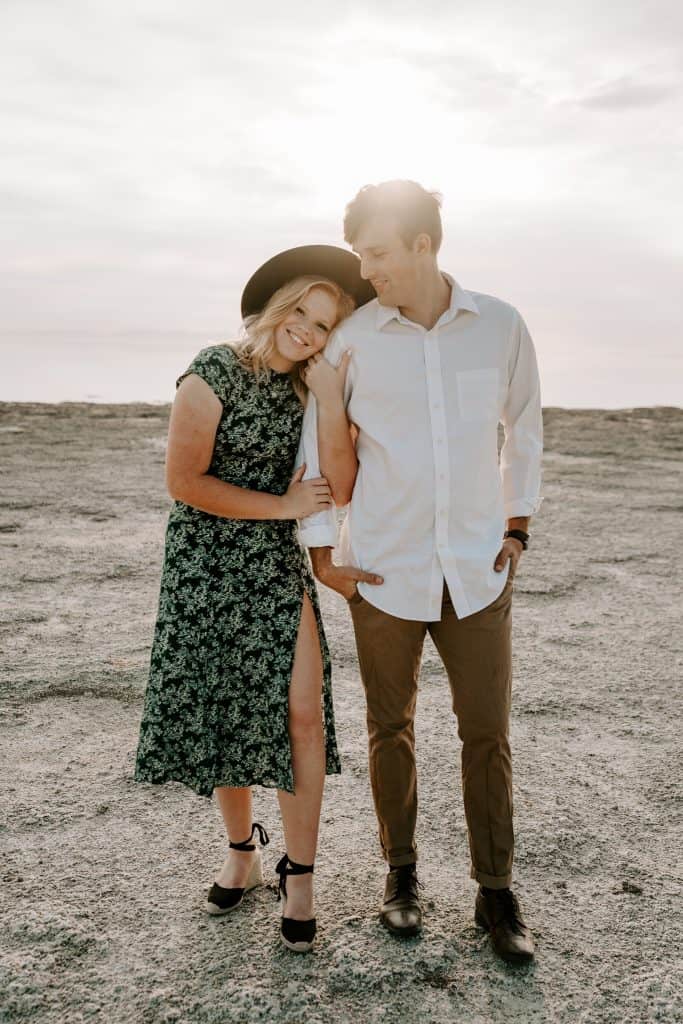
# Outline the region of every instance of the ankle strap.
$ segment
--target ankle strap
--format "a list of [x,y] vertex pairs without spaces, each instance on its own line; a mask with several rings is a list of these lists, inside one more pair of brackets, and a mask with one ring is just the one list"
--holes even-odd
[[301,875],[314,872],[314,865],[302,865],[290,860],[286,852],[276,866],[275,870],[279,876],[278,899],[279,901],[281,894],[287,896],[286,883],[286,876]]
[[266,846],[270,842],[269,837],[264,827],[260,823],[256,822],[252,824],[252,829],[250,835],[245,841],[237,843],[230,841],[229,848],[245,852],[255,851],[256,847],[251,841],[255,832],[258,832],[258,836],[261,846]]

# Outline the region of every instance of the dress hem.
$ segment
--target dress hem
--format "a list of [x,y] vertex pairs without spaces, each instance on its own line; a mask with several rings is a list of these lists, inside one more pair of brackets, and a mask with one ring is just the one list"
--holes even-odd
[[[291,787],[281,785],[270,778],[267,782],[262,778],[251,777],[251,781],[240,780],[236,782],[230,780],[213,783],[210,790],[205,787],[199,787],[183,778],[173,775],[153,779],[141,776],[135,773],[132,779],[137,783],[159,786],[174,782],[182,784],[199,796],[211,799],[214,789],[222,787],[237,788],[249,788],[256,786],[268,789],[276,789],[294,795],[295,791],[292,782]],[[326,766],[325,775],[341,775],[341,766],[330,767]]]

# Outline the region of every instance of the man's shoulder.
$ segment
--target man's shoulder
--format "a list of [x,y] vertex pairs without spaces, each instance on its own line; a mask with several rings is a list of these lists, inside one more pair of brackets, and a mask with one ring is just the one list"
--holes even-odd
[[337,331],[345,335],[349,335],[355,332],[362,332],[368,329],[374,330],[376,325],[377,310],[379,304],[377,299],[373,299],[356,310],[338,326]]
[[509,322],[520,316],[519,312],[516,307],[507,301],[495,296],[470,289],[462,289],[473,300],[479,312],[480,316],[503,319]]
[[351,344],[356,344],[376,329],[376,320],[378,300],[374,299],[354,311],[350,316],[345,319],[335,328],[325,349],[325,354],[327,358],[333,365],[337,365],[342,351]]

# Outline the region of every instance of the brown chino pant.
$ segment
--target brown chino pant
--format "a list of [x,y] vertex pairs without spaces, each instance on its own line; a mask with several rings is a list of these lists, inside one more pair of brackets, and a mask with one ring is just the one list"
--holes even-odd
[[470,876],[491,889],[510,886],[514,843],[511,756],[508,738],[511,689],[511,626],[512,576],[497,599],[479,612],[458,620],[445,586],[441,621],[428,622],[400,619],[378,609],[356,593],[349,602],[354,628],[362,681],[366,692],[370,777],[383,855],[393,867],[417,860],[415,840],[417,801],[414,730],[418,676],[424,639],[428,630],[447,671],[462,749],[462,784],[472,866]]

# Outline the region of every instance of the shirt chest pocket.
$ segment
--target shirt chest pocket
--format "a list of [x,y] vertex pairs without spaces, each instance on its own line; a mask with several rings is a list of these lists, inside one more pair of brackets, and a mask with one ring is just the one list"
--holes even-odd
[[499,370],[495,368],[460,371],[456,374],[459,415],[461,419],[468,421],[484,421],[497,420],[499,413]]

